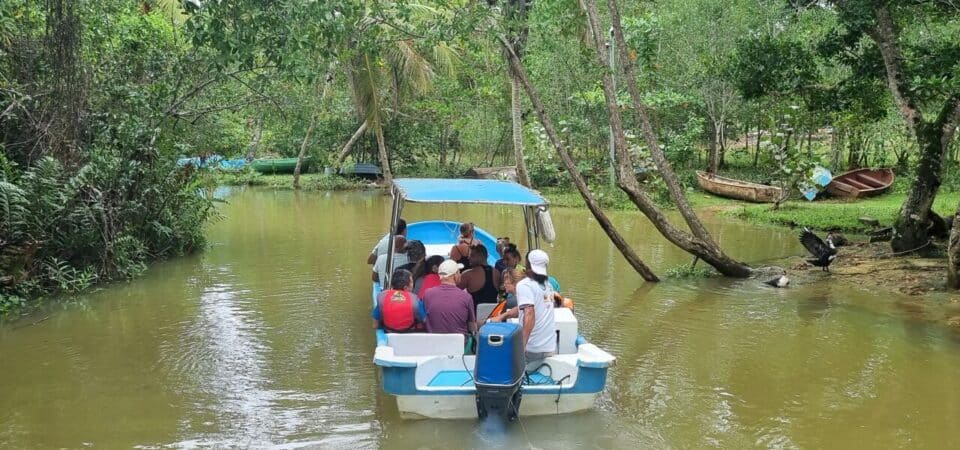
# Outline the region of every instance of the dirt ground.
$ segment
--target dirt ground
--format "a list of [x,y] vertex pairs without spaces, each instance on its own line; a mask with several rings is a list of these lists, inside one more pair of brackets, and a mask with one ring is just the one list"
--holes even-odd
[[[869,284],[883,287],[888,290],[910,295],[919,295],[934,291],[945,291],[946,258],[925,258],[909,256],[893,256],[888,243],[853,243],[839,248],[837,259],[829,266],[834,278],[859,284]],[[795,272],[821,269],[805,263],[800,263],[787,269]]]
[[[917,317],[925,316],[929,319],[928,313],[932,302],[939,303],[946,297],[946,304],[938,305],[933,321],[945,323],[960,337],[960,294],[946,290],[946,257],[925,258],[916,256],[894,256],[888,243],[854,243],[839,248],[837,259],[830,265],[832,281],[861,285],[875,286],[889,292],[897,292],[911,296],[911,300],[897,302],[898,309],[915,312]],[[799,263],[787,268],[792,278],[802,280],[813,275],[813,271],[822,270],[806,263]],[[938,312],[942,308],[942,315]]]

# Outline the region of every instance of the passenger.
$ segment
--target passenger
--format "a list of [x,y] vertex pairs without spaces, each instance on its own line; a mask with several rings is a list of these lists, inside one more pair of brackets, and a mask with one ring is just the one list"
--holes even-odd
[[502,275],[503,279],[503,290],[500,303],[493,309],[485,320],[495,322],[504,320],[504,318],[497,318],[502,314],[517,307],[516,292],[516,286],[518,282],[522,280],[521,272],[510,268],[504,270]]
[[460,229],[460,235],[456,244],[451,248],[450,255],[451,259],[461,264],[466,268],[470,268],[470,256],[473,246],[481,244],[479,240],[475,239],[475,227],[473,223],[466,222],[461,224]]
[[503,321],[511,317],[519,317],[525,345],[525,356],[528,367],[535,366],[537,362],[555,354],[556,347],[555,336],[553,289],[548,279],[547,268],[549,261],[548,255],[542,250],[536,249],[527,253],[527,276],[516,285],[518,308],[514,308],[491,319],[495,322]]
[[426,328],[428,333],[460,333],[470,338],[477,330],[475,311],[471,296],[461,288],[457,287],[457,283],[461,277],[460,271],[462,267],[459,263],[448,259],[439,264],[438,273],[441,282],[438,286],[428,289],[425,293],[423,301],[427,313]]
[[408,270],[413,274],[414,282],[414,287],[413,292],[419,292],[421,287],[420,284],[425,273],[425,260],[426,252],[425,247],[420,240],[409,240],[405,245],[405,252],[409,262],[399,267],[403,269]]
[[519,271],[507,268],[502,274],[503,282],[503,286],[505,294],[505,308],[508,309],[517,307],[516,288],[517,284],[524,278]]
[[[393,268],[396,269],[408,263],[409,260],[405,252],[406,244],[406,238],[400,234],[395,237],[395,244],[393,258]],[[387,252],[377,257],[377,259],[373,267],[372,277],[371,277],[374,282],[379,282],[386,278],[387,266]]]
[[391,289],[385,290],[380,294],[372,315],[374,328],[382,328],[391,333],[402,333],[420,331],[424,328],[423,324],[426,318],[426,313],[422,303],[417,295],[411,292],[413,285],[413,277],[409,271],[402,269],[397,269],[391,278]]
[[[375,246],[368,257],[367,264],[375,264],[377,258],[381,255],[387,253],[388,248],[387,245],[387,241],[389,237],[389,233],[384,236],[381,239]],[[403,218],[399,218],[395,231],[395,236],[401,236],[406,237],[406,233],[407,223]]]
[[505,269],[515,270],[519,264],[521,258],[518,250],[515,244],[507,244],[501,252],[501,259],[497,261],[494,267],[494,282],[497,287],[502,287],[503,283],[501,274]]
[[420,284],[420,288],[417,292],[420,297],[423,298],[426,291],[440,284],[440,278],[437,272],[438,272],[440,264],[444,261],[444,257],[439,255],[434,255],[426,259],[426,273],[422,278]]
[[496,243],[496,249],[498,254],[502,256],[505,248],[510,245],[512,245],[509,237],[498,237]]
[[472,247],[470,255],[471,268],[463,273],[461,279],[458,283],[458,286],[467,290],[472,297],[475,306],[481,303],[497,303],[498,291],[494,283],[493,272],[493,268],[487,264],[488,252],[482,244]]

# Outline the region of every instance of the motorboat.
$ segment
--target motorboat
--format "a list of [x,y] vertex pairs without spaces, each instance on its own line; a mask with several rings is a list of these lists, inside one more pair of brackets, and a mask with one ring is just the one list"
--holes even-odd
[[[604,389],[609,368],[615,363],[615,357],[586,340],[580,333],[576,316],[570,309],[559,307],[554,310],[556,333],[556,351],[535,368],[523,367],[522,344],[517,344],[519,324],[513,319],[507,323],[485,324],[480,329],[476,355],[464,353],[466,337],[460,334],[390,333],[378,328],[373,362],[380,369],[383,392],[395,398],[402,418],[465,419],[483,417],[505,403],[507,417],[572,413],[594,408],[596,398]],[[394,180],[391,189],[393,200],[389,228],[391,241],[405,203],[454,204],[485,204],[517,207],[522,208],[528,248],[538,248],[542,239],[553,234],[548,213],[548,203],[538,192],[511,181],[476,179],[421,179],[403,178]],[[441,220],[408,223],[406,239],[423,241],[428,255],[447,255],[459,236],[459,223]],[[489,249],[489,264],[493,265],[498,258],[495,236],[478,226],[474,235]],[[486,304],[479,304],[478,323],[490,312]],[[372,290],[373,306],[381,291],[381,284],[374,282]],[[392,262],[392,245],[386,260]]]

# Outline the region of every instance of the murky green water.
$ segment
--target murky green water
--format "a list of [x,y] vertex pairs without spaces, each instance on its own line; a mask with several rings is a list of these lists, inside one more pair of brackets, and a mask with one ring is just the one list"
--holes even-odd
[[[571,416],[528,418],[506,428],[493,421],[401,421],[391,398],[381,394],[372,360],[374,338],[369,326],[369,269],[363,260],[386,227],[389,205],[380,193],[310,194],[250,190],[234,193],[223,209],[224,219],[210,227],[211,248],[203,254],[155,265],[143,278],[59,302],[24,320],[0,325],[0,447],[216,447],[313,446],[329,448],[572,447],[705,447],[960,448],[960,340],[929,318],[935,315],[907,299],[865,287],[843,287],[826,281],[777,291],[750,281],[716,279],[645,284],[626,265],[584,210],[554,210],[560,241],[551,249],[552,269],[576,304],[583,334],[619,358],[595,411]],[[754,261],[802,252],[791,231],[715,221],[709,228],[736,257]],[[499,235],[520,236],[516,211],[498,208],[408,207],[407,220],[433,218],[470,219]],[[691,259],[665,243],[637,213],[616,218],[642,257],[658,271]]]

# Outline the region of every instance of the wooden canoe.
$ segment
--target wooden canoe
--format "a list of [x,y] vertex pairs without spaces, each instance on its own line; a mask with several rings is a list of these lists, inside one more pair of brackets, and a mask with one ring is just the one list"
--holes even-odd
[[895,175],[891,169],[856,169],[839,175],[833,178],[826,188],[827,192],[835,197],[852,198],[860,198],[879,195],[889,190],[895,179]]
[[697,179],[701,189],[719,196],[758,203],[773,203],[782,197],[782,190],[778,187],[732,179],[713,174],[709,174],[702,171],[696,171]]

